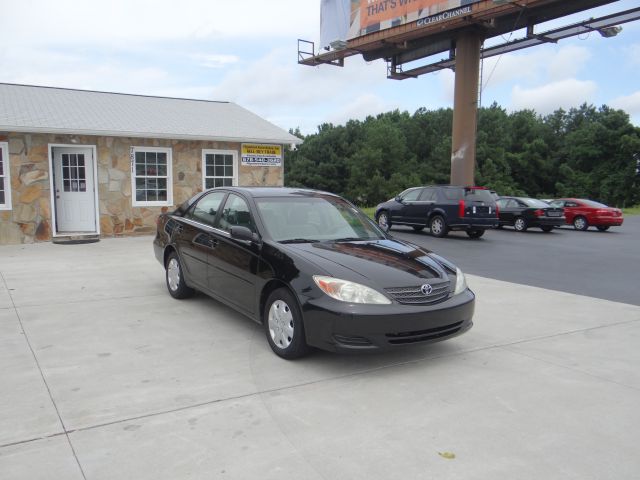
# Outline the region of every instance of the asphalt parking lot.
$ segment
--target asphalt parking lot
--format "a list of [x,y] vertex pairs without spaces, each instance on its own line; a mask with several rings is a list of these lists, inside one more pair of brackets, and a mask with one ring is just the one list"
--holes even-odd
[[[317,352],[295,363],[281,360],[270,351],[259,326],[203,295],[184,301],[173,300],[166,292],[162,269],[153,256],[150,237],[111,239],[84,245],[38,245],[0,246],[0,479],[271,479],[581,479],[637,479],[640,475],[640,431],[634,426],[640,424],[640,306],[533,286],[535,278],[525,282],[506,279],[472,260],[471,249],[500,250],[496,244],[516,236],[514,232],[490,232],[480,243],[395,231],[398,235],[421,239],[438,252],[456,259],[470,274],[467,281],[478,296],[474,328],[466,335],[438,344],[414,347],[382,355],[348,356]],[[608,235],[563,231],[549,238],[583,244]],[[523,242],[549,240],[531,232],[515,240]],[[546,273],[564,272],[568,267],[551,263]],[[603,267],[589,277],[600,282]],[[626,226],[610,238],[622,238]]]
[[447,238],[435,238],[425,232],[415,233],[410,227],[394,227],[391,233],[396,236],[432,249],[456,262],[465,272],[496,279],[626,303],[640,305],[640,216],[627,216],[622,227],[612,227],[608,232],[599,232],[594,227],[583,233],[567,226],[547,234],[534,227],[522,234],[506,226],[503,230],[489,230],[481,240],[472,240],[463,232],[451,232]]

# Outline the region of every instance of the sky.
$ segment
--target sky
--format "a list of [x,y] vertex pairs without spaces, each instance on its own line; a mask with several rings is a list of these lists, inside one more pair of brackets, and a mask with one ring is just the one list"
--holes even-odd
[[[314,133],[322,123],[339,124],[396,109],[413,113],[419,108],[435,109],[453,107],[454,75],[450,70],[402,81],[387,79],[385,61],[366,62],[359,56],[346,58],[344,68],[329,66],[309,67],[298,64],[298,38],[317,42],[320,35],[320,0],[109,0],[0,0],[0,82],[186,98],[232,101],[285,129],[298,128],[305,134]],[[604,104],[627,111],[636,125],[640,125],[640,21],[624,24],[621,34],[605,40],[597,32],[484,60],[483,65],[482,106],[490,106],[494,101],[509,111],[533,109],[542,115],[587,103],[599,106]],[[608,5],[563,20],[562,25],[636,7],[639,0],[620,0]],[[539,27],[536,32],[558,27],[558,23]],[[503,40],[519,38],[519,31]]]

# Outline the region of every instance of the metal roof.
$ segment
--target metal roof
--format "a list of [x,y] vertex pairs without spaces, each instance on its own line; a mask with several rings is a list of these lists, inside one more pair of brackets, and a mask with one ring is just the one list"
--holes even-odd
[[0,83],[0,131],[15,132],[46,133],[196,140],[204,140],[285,144],[302,143],[300,139],[234,103],[113,93]]

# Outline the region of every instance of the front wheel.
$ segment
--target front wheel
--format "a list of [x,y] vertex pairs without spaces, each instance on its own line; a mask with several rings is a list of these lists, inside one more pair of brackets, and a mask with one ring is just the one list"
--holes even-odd
[[194,294],[194,290],[192,288],[188,287],[184,279],[183,270],[177,253],[174,251],[168,256],[166,267],[166,282],[169,292],[173,298],[180,299],[188,298]]
[[547,233],[552,231],[554,227],[552,226],[543,226],[541,227],[540,227],[543,232]]
[[469,230],[466,232],[469,237],[473,239],[475,239],[479,238],[483,236],[485,232],[486,231],[481,229],[479,230]]
[[516,231],[520,232],[524,232],[527,230],[528,226],[526,219],[522,217],[517,217],[514,223],[514,227]]
[[272,292],[266,301],[263,321],[265,328],[268,343],[275,354],[285,359],[292,359],[299,358],[308,353],[309,349],[306,343],[302,315],[295,299],[288,289],[281,288]]
[[608,230],[611,227],[607,226],[597,226],[597,228],[599,231],[603,231],[603,232]]
[[576,230],[584,231],[588,229],[588,223],[585,217],[581,216],[576,216],[573,222],[573,225]]
[[391,227],[391,223],[388,214],[388,212],[383,210],[377,216],[377,223],[380,228],[385,232],[389,231]]
[[448,228],[445,221],[443,217],[439,215],[435,215],[430,221],[430,231],[433,236],[440,238],[445,237],[448,233]]

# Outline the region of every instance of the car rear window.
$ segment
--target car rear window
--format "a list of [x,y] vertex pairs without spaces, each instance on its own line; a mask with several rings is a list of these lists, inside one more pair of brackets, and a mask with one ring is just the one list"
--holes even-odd
[[530,198],[525,198],[523,199],[522,199],[527,205],[531,207],[542,208],[547,208],[550,206],[549,203],[545,202],[541,200]]
[[582,200],[582,201],[586,206],[598,208],[609,208],[607,205],[597,202],[590,200]]
[[470,201],[490,203],[494,203],[495,201],[493,196],[489,190],[481,189],[465,189],[465,201]]

